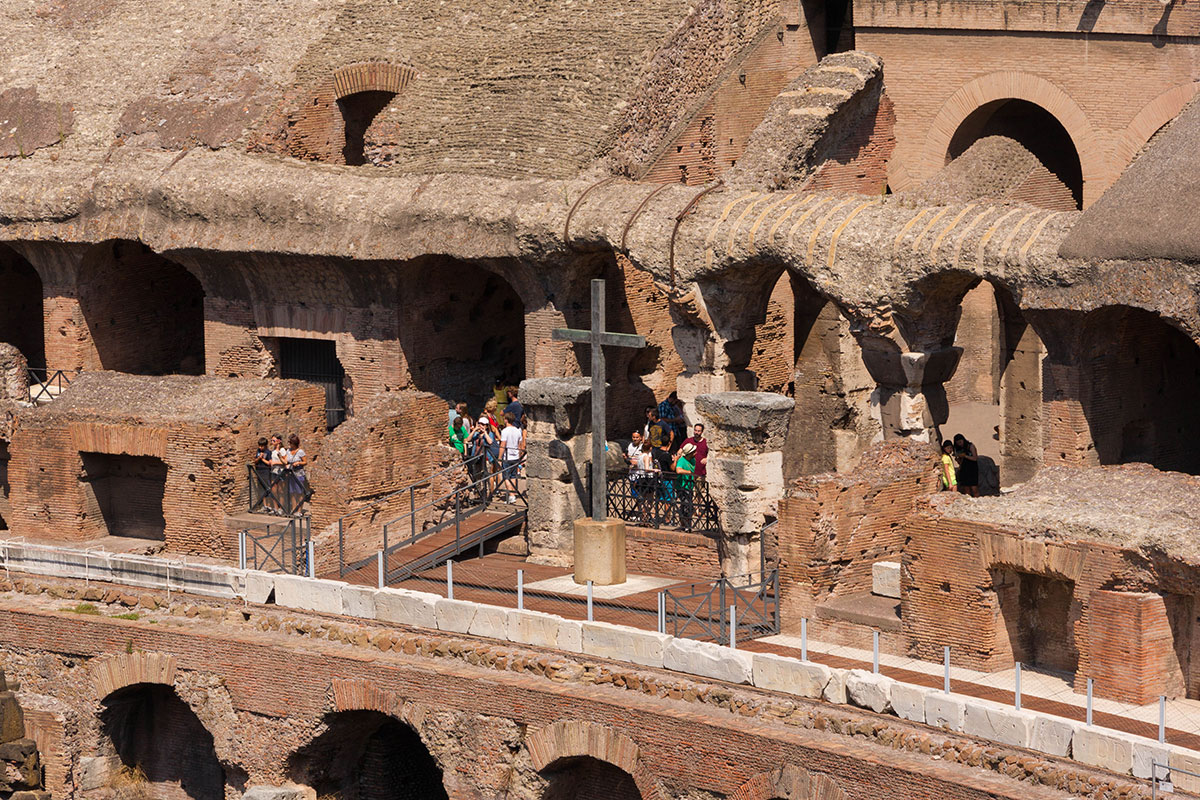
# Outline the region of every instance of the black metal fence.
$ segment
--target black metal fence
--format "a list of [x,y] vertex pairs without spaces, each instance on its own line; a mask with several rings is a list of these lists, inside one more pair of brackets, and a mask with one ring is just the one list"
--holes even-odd
[[286,516],[302,513],[305,503],[312,497],[312,490],[308,483],[307,478],[285,469],[277,471],[269,466],[260,464],[250,464],[248,468],[249,496],[250,500],[249,507],[250,512]]
[[671,587],[664,591],[665,614],[668,631],[675,637],[711,640],[724,645],[730,644],[731,607],[738,641],[780,633],[778,569],[767,572]]
[[609,472],[607,479],[607,515],[640,526],[655,528],[676,528],[680,530],[716,535],[721,531],[717,506],[710,496],[705,479],[682,473],[651,473],[632,471],[628,472]]
[[59,370],[50,371],[46,369],[28,368],[29,382],[29,403],[43,403],[51,401],[58,397],[70,384],[73,378],[78,376],[79,372]]
[[243,568],[296,575],[309,575],[308,554],[311,535],[310,518],[306,516],[296,516],[268,524],[262,529],[242,531]]

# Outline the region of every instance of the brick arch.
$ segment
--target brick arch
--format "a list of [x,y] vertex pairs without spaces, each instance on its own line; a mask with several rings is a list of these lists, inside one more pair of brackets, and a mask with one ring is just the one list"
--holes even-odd
[[818,773],[811,773],[790,763],[772,772],[755,775],[730,796],[730,800],[845,800],[846,795],[839,785],[829,776]]
[[410,727],[420,735],[418,724],[423,717],[425,709],[393,693],[381,689],[371,682],[357,679],[335,679],[332,683],[332,708],[333,712],[354,711],[375,711],[397,720]]
[[320,81],[299,107],[289,114],[288,152],[295,157],[332,163],[345,163],[342,153],[345,145],[345,122],[338,102],[353,95],[365,92],[382,92],[397,95],[404,91],[417,73],[411,66],[386,62],[360,62],[341,67]]
[[1200,80],[1174,87],[1143,106],[1123,133],[1117,143],[1115,157],[1118,168],[1122,171],[1156,132],[1178,115],[1193,97],[1200,93]]
[[641,764],[638,745],[629,737],[603,725],[581,720],[564,720],[539,729],[527,737],[526,743],[535,769],[540,772],[561,759],[585,756],[613,765],[632,776],[643,800],[662,800],[656,781]]
[[944,166],[952,138],[969,115],[987,103],[1011,99],[1024,100],[1043,108],[1062,124],[1070,136],[1080,159],[1084,188],[1084,207],[1099,196],[1100,192],[1115,179],[1098,146],[1093,129],[1084,112],[1066,92],[1053,83],[1033,74],[1017,71],[999,71],[982,76],[963,85],[941,107],[930,126],[924,155],[919,169],[922,177],[930,177]]
[[168,654],[138,652],[130,654],[122,654],[98,658],[91,663],[93,685],[98,698],[102,700],[120,689],[138,684],[159,684],[174,688],[177,667],[175,657]]

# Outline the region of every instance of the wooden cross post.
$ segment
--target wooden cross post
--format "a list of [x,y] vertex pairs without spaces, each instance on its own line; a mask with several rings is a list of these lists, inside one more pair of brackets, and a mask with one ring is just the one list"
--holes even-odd
[[591,475],[592,479],[592,520],[602,522],[606,520],[607,478],[605,451],[607,439],[606,434],[606,384],[603,345],[632,348],[645,348],[646,338],[639,335],[605,332],[606,321],[605,306],[605,281],[601,279],[591,280],[591,330],[565,329],[553,329],[552,339],[591,344],[591,373],[592,430],[593,434]]

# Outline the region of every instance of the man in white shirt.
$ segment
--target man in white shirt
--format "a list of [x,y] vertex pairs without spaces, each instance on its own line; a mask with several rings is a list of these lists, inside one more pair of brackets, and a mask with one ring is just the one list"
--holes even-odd
[[508,503],[516,503],[516,498],[519,463],[525,451],[524,431],[516,425],[515,415],[506,411],[504,415],[506,425],[500,435],[501,441],[502,473],[504,483],[509,485]]
[[641,452],[641,447],[643,439],[640,431],[634,431],[631,435],[632,442],[627,448],[625,456],[627,463],[631,469],[636,468],[637,462]]

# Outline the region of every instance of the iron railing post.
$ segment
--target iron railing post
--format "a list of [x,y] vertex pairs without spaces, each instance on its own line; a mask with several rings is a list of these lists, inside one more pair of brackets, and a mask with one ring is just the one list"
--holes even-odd
[[723,641],[724,634],[727,621],[725,617],[726,611],[726,579],[722,577],[719,583],[718,611],[719,619],[717,628],[718,632],[717,640],[719,644],[726,644],[727,642]]
[[345,573],[344,540],[344,527],[343,518],[339,518],[338,523],[339,560],[339,577],[343,577]]
[[414,540],[416,536],[415,523],[415,487],[410,487],[409,491],[410,499],[410,528],[411,536]]

